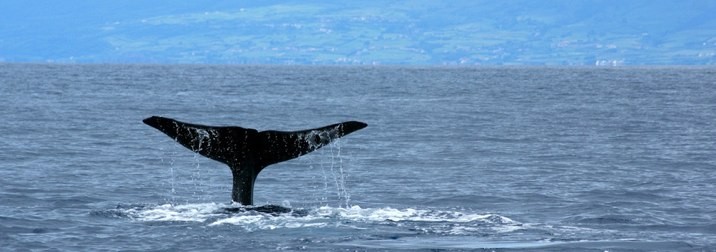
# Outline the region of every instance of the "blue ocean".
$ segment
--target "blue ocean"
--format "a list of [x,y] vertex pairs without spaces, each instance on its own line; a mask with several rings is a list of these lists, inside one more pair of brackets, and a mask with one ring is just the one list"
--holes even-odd
[[[709,67],[589,68],[551,67],[473,67],[164,65],[0,64],[0,251],[119,251],[384,250],[590,251],[716,251],[716,69]],[[303,157],[269,166],[257,178],[254,195],[255,206],[276,205],[291,209],[290,213],[228,212],[223,209],[238,206],[231,201],[231,170],[225,165],[188,150],[160,132],[142,123],[142,119],[156,115],[199,124],[289,131],[313,128],[350,120],[364,121],[369,126]]]

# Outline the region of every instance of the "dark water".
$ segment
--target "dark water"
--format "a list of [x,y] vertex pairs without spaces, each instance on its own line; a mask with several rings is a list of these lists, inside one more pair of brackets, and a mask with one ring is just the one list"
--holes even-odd
[[[5,250],[250,250],[453,249],[663,251],[716,251],[716,68],[585,69],[545,68],[258,67],[237,66],[5,65],[0,65],[0,246]],[[281,205],[302,213],[229,212],[231,176],[227,167],[184,149],[164,135],[140,122],[153,114],[209,125],[235,125],[259,129],[294,130],[317,127],[347,120],[362,120],[370,125],[317,152],[266,168],[256,182],[255,205]]]

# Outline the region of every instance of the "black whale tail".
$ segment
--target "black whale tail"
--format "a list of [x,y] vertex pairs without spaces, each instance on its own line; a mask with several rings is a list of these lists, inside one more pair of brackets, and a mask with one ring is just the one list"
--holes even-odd
[[226,164],[231,168],[233,179],[232,200],[248,206],[253,204],[253,187],[255,179],[261,170],[269,165],[295,158],[311,152],[329,144],[331,141],[366,127],[366,123],[355,121],[350,121],[307,130],[286,132],[269,130],[260,132],[254,129],[231,126],[218,127],[187,123],[164,117],[154,116],[142,120],[144,123],[161,131],[185,147],[204,156]]

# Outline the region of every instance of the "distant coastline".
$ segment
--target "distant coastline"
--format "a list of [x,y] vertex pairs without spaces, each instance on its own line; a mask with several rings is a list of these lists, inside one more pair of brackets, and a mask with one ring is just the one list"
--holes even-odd
[[51,8],[30,8],[23,1],[11,0],[0,12],[5,19],[0,26],[0,62],[123,63],[346,65],[547,65],[570,66],[679,65],[716,65],[716,14],[716,1],[658,2],[639,0],[626,2],[612,1],[453,1],[449,3],[412,1],[392,2],[371,1],[356,3],[331,4],[319,1],[264,2],[260,4],[214,3],[195,2],[168,6],[161,2],[93,3],[75,1]]

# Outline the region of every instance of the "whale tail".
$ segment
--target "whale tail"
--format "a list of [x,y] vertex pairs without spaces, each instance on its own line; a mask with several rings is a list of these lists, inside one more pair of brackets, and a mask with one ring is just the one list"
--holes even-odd
[[290,132],[269,130],[260,132],[254,129],[231,126],[210,126],[187,123],[164,117],[153,116],[143,120],[144,123],[155,128],[164,133],[185,147],[208,158],[227,164],[232,171],[233,179],[232,200],[248,206],[253,204],[253,188],[255,180],[260,171],[269,165],[292,159],[309,153],[329,144],[331,141],[366,127],[365,122],[351,121],[334,124],[318,128]]

